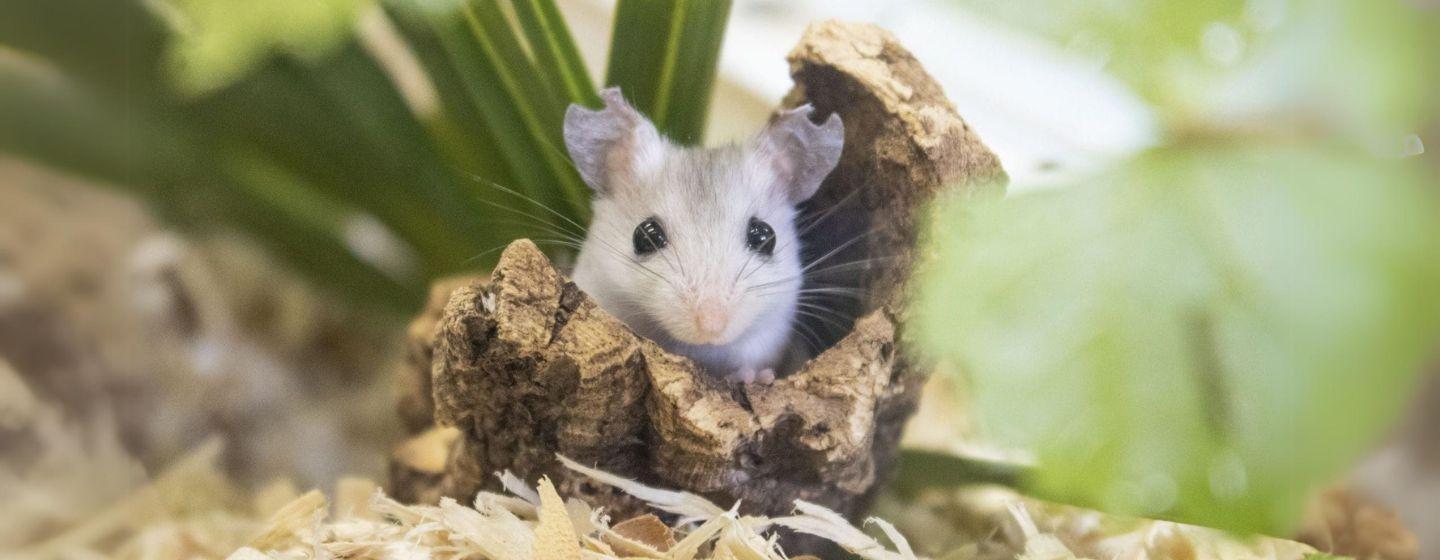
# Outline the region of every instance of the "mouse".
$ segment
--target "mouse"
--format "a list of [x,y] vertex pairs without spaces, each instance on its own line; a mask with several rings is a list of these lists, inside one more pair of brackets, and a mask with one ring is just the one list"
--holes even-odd
[[810,120],[814,109],[808,105],[777,113],[763,129],[747,141],[709,148],[680,146],[660,134],[652,122],[626,101],[618,87],[601,91],[604,107],[595,110],[577,104],[569,106],[563,120],[565,146],[581,178],[592,190],[592,218],[573,267],[572,280],[602,308],[670,352],[688,357],[710,374],[744,384],[773,382],[789,355],[804,277],[796,206],[812,197],[840,160],[845,132],[839,115],[832,114],[818,125]]

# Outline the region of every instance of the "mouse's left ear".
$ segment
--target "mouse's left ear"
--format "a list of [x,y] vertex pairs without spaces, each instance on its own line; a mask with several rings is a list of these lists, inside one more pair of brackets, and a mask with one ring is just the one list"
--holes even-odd
[[791,204],[798,204],[812,197],[825,177],[835,168],[841,156],[844,140],[844,127],[838,114],[831,114],[822,124],[816,125],[809,118],[814,109],[809,104],[778,114],[757,139],[754,153],[762,165],[769,165],[781,183],[786,186]]

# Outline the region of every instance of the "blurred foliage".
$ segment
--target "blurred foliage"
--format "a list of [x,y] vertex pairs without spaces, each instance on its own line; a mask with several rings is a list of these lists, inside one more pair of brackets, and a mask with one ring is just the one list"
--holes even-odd
[[995,437],[1036,449],[1041,466],[1034,482],[1045,496],[1064,496],[1108,510],[1178,518],[1207,525],[1247,530],[1286,531],[1310,489],[1326,481],[1393,419],[1440,328],[1440,205],[1416,171],[1335,151],[1219,144],[1180,150],[1160,150],[1077,186],[1013,198],[992,208],[946,209],[953,221],[938,241],[946,264],[925,281],[936,312],[926,315],[923,331],[973,373],[976,402]]
[[1168,129],[1159,146],[1062,189],[1034,191],[999,201],[952,201],[939,208],[935,246],[939,255],[922,279],[920,332],[925,346],[969,373],[981,423],[1002,443],[1033,450],[1038,461],[1025,480],[1035,493],[1117,512],[1168,518],[1240,531],[1287,534],[1312,491],[1336,477],[1394,420],[1440,336],[1440,197],[1434,172],[1400,149],[1435,118],[1440,29],[1434,14],[1395,0],[1371,2],[994,2],[966,2],[1065,43],[1103,50],[1108,68],[1151,102]]
[[[406,313],[418,305],[430,279],[488,265],[496,249],[517,236],[554,237],[560,223],[588,221],[588,192],[564,154],[561,121],[569,103],[598,105],[598,96],[554,0],[325,0],[317,2],[192,0],[18,0],[0,7],[0,149],[75,172],[143,197],[163,218],[194,232],[230,227],[247,233],[323,286],[335,288],[357,303]],[[643,94],[664,132],[692,141],[700,139],[729,3],[679,0],[621,0],[614,51],[634,54],[609,83]],[[400,82],[395,64],[412,56],[420,65],[419,84]],[[642,33],[651,22],[664,20],[668,33]]]
[[175,0],[171,3],[156,4],[171,25],[174,34],[169,57],[178,87],[185,92],[204,93],[229,84],[254,70],[273,52],[292,54],[304,60],[316,61],[330,55],[350,34],[350,29],[364,3],[360,0],[313,0],[298,2],[287,0],[249,0],[245,9],[236,9],[236,3],[229,0]]
[[961,6],[1047,37],[1077,55],[1098,61],[1156,107],[1173,134],[1187,134],[1220,126],[1255,126],[1238,120],[1265,119],[1264,126],[1326,126],[1323,132],[1344,132],[1378,140],[1381,134],[1412,133],[1416,122],[1434,118],[1440,110],[1440,13],[1410,0],[1351,1],[1343,0],[1206,0],[1179,2],[1160,0],[1110,0],[1098,2],[1072,2],[1064,0],[961,0]]

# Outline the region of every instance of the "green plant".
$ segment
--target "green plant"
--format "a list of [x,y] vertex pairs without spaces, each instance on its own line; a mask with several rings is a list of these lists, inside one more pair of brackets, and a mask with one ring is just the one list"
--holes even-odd
[[[1040,495],[1123,513],[1170,518],[1240,531],[1288,534],[1313,490],[1337,477],[1394,419],[1440,335],[1440,208],[1435,171],[1399,149],[1437,119],[1440,24],[1402,2],[1115,2],[1099,4],[1039,1],[1001,3],[976,0],[966,4],[1064,41],[1079,33],[1106,41],[1112,71],[1154,106],[1165,129],[1158,146],[1065,188],[1026,193],[1000,201],[955,201],[940,208],[935,243],[938,257],[923,280],[921,338],[936,355],[952,360],[967,372],[981,421],[999,441],[1034,451],[1038,464],[1024,471],[1022,485]],[[1273,3],[1289,9],[1279,20],[1252,10]]]
[[[398,311],[414,309],[432,278],[485,266],[500,245],[518,236],[553,238],[574,235],[559,224],[587,222],[588,192],[565,157],[560,122],[569,103],[598,104],[597,92],[553,0],[325,0],[316,2],[191,0],[161,1],[21,0],[0,5],[0,135],[0,149],[51,164],[140,196],[162,217],[192,232],[231,228],[252,236],[292,265],[357,302]],[[700,140],[730,1],[621,0],[618,5],[608,85],[619,85],[667,133],[687,143]],[[356,32],[358,20],[388,22],[420,65],[437,101],[435,109],[414,106],[372,48],[376,35]],[[568,252],[570,239],[554,239],[556,252]]]

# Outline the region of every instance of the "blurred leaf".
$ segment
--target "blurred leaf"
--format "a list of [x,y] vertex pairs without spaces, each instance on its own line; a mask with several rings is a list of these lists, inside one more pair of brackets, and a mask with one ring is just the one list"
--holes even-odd
[[104,180],[122,180],[127,177],[135,177],[142,182],[179,174],[188,160],[173,160],[173,149],[168,149],[172,132],[145,114],[131,113],[128,118],[105,99],[86,93],[45,61],[19,53],[0,50],[0,123],[0,150],[28,156],[71,171]]
[[[439,111],[406,102],[391,77],[361,42],[384,35],[383,23],[356,37],[355,20],[374,0],[258,0],[238,3],[219,0],[22,0],[0,4],[0,112],[0,148],[94,177],[141,196],[164,218],[187,229],[232,228],[243,230],[319,282],[340,289],[362,302],[413,306],[427,280],[486,264],[490,252],[516,236],[553,237],[561,221],[587,222],[589,193],[570,163],[563,146],[562,116],[569,103],[596,104],[596,90],[553,0],[383,0],[382,6],[439,96]],[[698,138],[714,72],[716,51],[729,3],[676,1],[651,2],[687,34],[635,38],[630,47],[668,49],[669,63],[653,77],[667,84],[631,82],[636,89],[664,93],[665,112]],[[385,262],[361,233],[404,258]]]
[[895,489],[901,496],[910,498],[927,488],[951,488],[968,485],[985,484],[994,484],[1012,487],[1021,487],[1028,474],[1026,467],[998,461],[961,456],[949,453],[914,449],[902,449],[900,456],[900,465],[895,478]]
[[394,278],[358,258],[346,238],[346,228],[357,211],[311,195],[314,190],[253,157],[242,157],[239,147],[217,148],[214,136],[196,136],[181,124],[136,105],[125,110],[77,90],[72,83],[57,75],[44,74],[45,66],[22,66],[0,59],[0,122],[0,149],[65,169],[138,196],[165,220],[195,234],[229,227],[248,233],[278,257],[313,278],[324,278],[326,286],[351,296],[360,305],[389,312],[407,311],[420,302],[425,288],[421,278]]
[[242,2],[223,0],[157,0],[156,7],[173,25],[175,33],[169,56],[179,90],[192,94],[207,93],[231,83],[254,69],[270,55],[285,53],[310,62],[322,60],[351,37],[360,10],[369,4],[369,0],[249,0]]
[[210,190],[215,193],[228,193],[227,200],[215,210],[226,212],[225,220],[256,238],[273,253],[310,277],[325,279],[325,287],[349,295],[357,304],[390,312],[407,313],[421,303],[426,287],[425,279],[386,263],[360,257],[365,253],[356,247],[355,225],[364,219],[361,212],[317,195],[315,189],[262,159],[246,155],[243,150],[226,150],[226,160],[221,164],[228,178],[227,185]]
[[1212,143],[1152,152],[1119,169],[1062,190],[1030,193],[988,205],[951,204],[940,215],[936,263],[921,279],[920,328],[925,347],[958,363],[970,375],[982,422],[1001,443],[1035,449],[1039,462],[1034,479],[1039,493],[1111,511],[1163,517],[1234,530],[1288,534],[1309,492],[1334,477],[1392,421],[1440,330],[1440,209],[1431,181],[1403,160],[1375,160],[1332,149],[1264,148]]
[[618,0],[608,66],[607,85],[621,87],[628,100],[652,119],[660,131],[681,144],[697,144],[703,140],[705,124],[725,29],[732,0]]
[[72,79],[104,91],[123,92],[133,96],[137,103],[162,90],[156,86],[161,57],[168,39],[167,28],[138,2],[127,0],[96,2],[92,0],[8,0],[0,3],[0,52],[7,48],[29,52],[63,68]]
[[1219,71],[1206,62],[1202,50],[1205,32],[1213,25],[1221,25],[1238,34],[1247,0],[1202,0],[1190,2],[1175,2],[1163,0],[1120,0],[1100,2],[1072,2],[1063,0],[964,0],[962,5],[1039,34],[1076,51],[1080,55],[1106,60],[1108,67],[1151,101],[1162,106],[1189,102],[1185,89],[1196,85],[1194,73]]
[[1209,0],[1185,2],[1158,0],[1117,0],[1102,2],[1071,2],[1064,0],[963,0],[962,6],[1038,33],[1079,55],[1104,61],[1107,68],[1157,107],[1175,132],[1220,126],[1244,129],[1278,125],[1321,126],[1367,144],[1398,141],[1397,135],[1414,133],[1416,125],[1436,116],[1440,101],[1440,15],[1416,3],[1399,0],[1352,1],[1346,0]]
[[1403,137],[1420,132],[1422,126],[1440,117],[1440,10],[1418,8],[1418,3],[1399,0],[1349,2],[1331,1],[1297,4],[1292,15],[1255,47],[1255,55],[1217,86],[1203,93],[1213,98],[1209,113],[1231,121],[1252,122],[1260,116],[1354,140],[1377,152],[1392,155],[1398,152]]
[[322,62],[308,65],[284,56],[274,58],[247,79],[201,100],[195,107],[199,124],[260,151],[334,200],[357,206],[378,218],[420,253],[428,275],[449,274],[464,268],[471,256],[500,239],[477,218],[485,209],[474,189],[454,174],[434,148],[433,143],[381,69],[355,41],[348,41],[337,54]]

